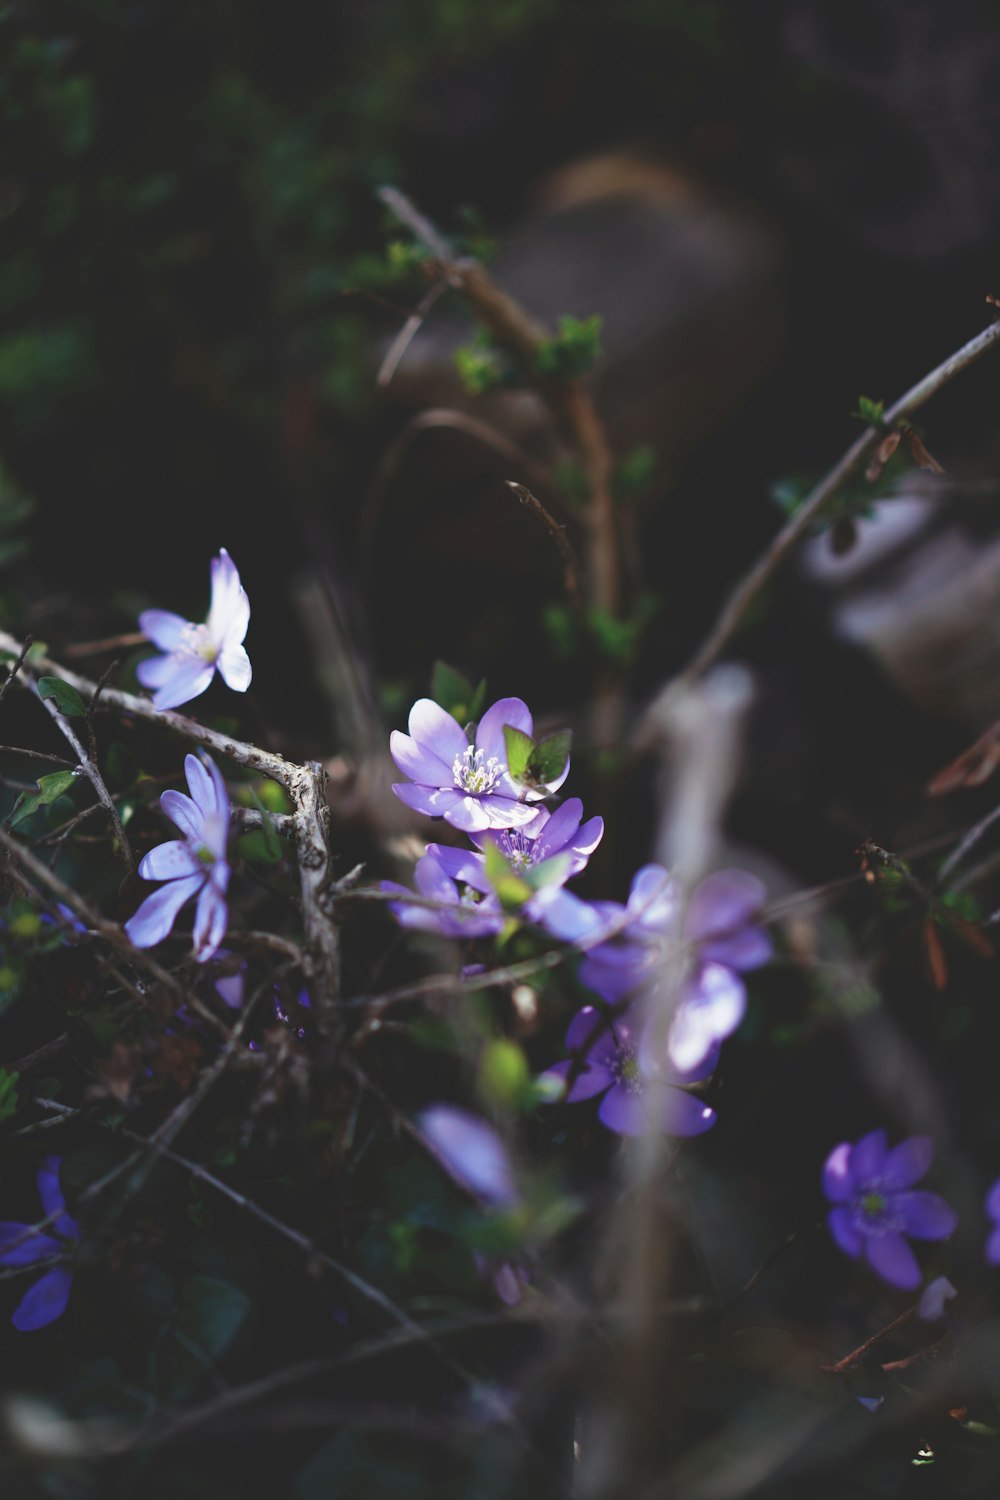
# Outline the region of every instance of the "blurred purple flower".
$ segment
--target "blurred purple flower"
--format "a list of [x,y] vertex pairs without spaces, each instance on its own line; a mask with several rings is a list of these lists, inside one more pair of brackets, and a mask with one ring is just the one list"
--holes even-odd
[[682,1073],[667,1060],[658,1064],[628,1011],[606,1018],[593,1006],[585,1006],[576,1014],[567,1031],[566,1045],[571,1057],[550,1067],[545,1076],[568,1081],[569,1087],[558,1102],[578,1103],[603,1093],[597,1116],[608,1129],[622,1135],[639,1135],[645,1130],[644,1087],[653,1076],[661,1076],[667,1085],[661,1129],[674,1136],[696,1136],[709,1130],[716,1122],[716,1112],[697,1097],[686,1092],[683,1086],[709,1078],[717,1059],[717,1049],[712,1049],[697,1067]]
[[412,901],[413,892],[395,882],[383,881],[381,887],[384,892],[398,895],[405,899],[389,903],[390,909],[403,927],[436,933],[451,938],[473,938],[495,935],[504,927],[505,916],[494,897],[481,895],[473,886],[457,880],[449,873],[432,846],[416,863],[414,877],[418,895],[435,906],[423,906]]
[[879,1276],[892,1285],[905,1290],[915,1289],[921,1281],[921,1271],[906,1237],[939,1241],[951,1235],[957,1224],[957,1214],[939,1195],[911,1189],[928,1171],[933,1155],[933,1145],[927,1137],[912,1136],[890,1151],[884,1129],[868,1133],[853,1145],[843,1141],[829,1155],[823,1169],[823,1191],[833,1206],[828,1215],[829,1228],[839,1248],[856,1260],[862,1257]]
[[591,947],[579,970],[582,982],[611,1004],[618,1003],[641,988],[656,984],[662,974],[669,976],[673,960],[682,946],[693,948],[693,959],[677,998],[667,1047],[674,1066],[685,1072],[699,1066],[714,1046],[738,1028],[746,1006],[746,990],[736,971],[753,969],[769,961],[773,950],[769,936],[756,922],[767,896],[758,879],[740,870],[721,870],[696,885],[681,923],[677,888],[667,869],[653,863],[640,869],[632,881],[627,906],[606,902],[593,903],[603,922],[620,928],[612,938]]
[[990,1187],[985,1202],[986,1213],[992,1222],[992,1227],[986,1249],[986,1259],[989,1264],[994,1265],[1000,1264],[1000,1177]]
[[427,1143],[442,1165],[459,1184],[494,1207],[511,1207],[520,1200],[507,1148],[494,1128],[481,1119],[460,1108],[439,1103],[419,1114],[417,1123]]
[[194,928],[194,957],[203,963],[218,953],[229,917],[225,898],[230,874],[226,853],[230,816],[230,803],[223,778],[212,760],[205,755],[203,762],[189,753],[184,762],[190,797],[170,789],[159,798],[162,810],[181,832],[184,838],[167,842],[148,852],[139,865],[140,877],[165,882],[160,889],[146,898],[124,928],[135,947],[152,947],[168,936],[183,905],[194,896],[198,896]]
[[250,618],[250,605],[234,562],[224,547],[211,562],[211,603],[206,623],[192,623],[167,610],[147,610],[138,617],[141,630],[164,654],[140,662],[136,670],[140,683],[154,692],[153,706],[165,710],[184,704],[203,693],[218,670],[229,688],[244,693],[251,683],[252,667],[243,644]]
[[413,705],[408,720],[409,734],[393,730],[389,745],[396,764],[411,781],[393,786],[394,793],[413,810],[443,819],[466,832],[522,827],[532,821],[535,811],[530,804],[559,789],[569,772],[569,759],[558,778],[541,787],[528,789],[515,783],[508,774],[504,726],[509,726],[532,735],[533,719],[522,699],[504,698],[493,704],[480,719],[473,744],[453,716],[431,699],[421,698]]
[[957,1289],[947,1277],[939,1276],[931,1281],[924,1290],[918,1304],[917,1315],[921,1320],[931,1322],[942,1320],[946,1314],[946,1303],[957,1295]]
[[[60,1157],[49,1157],[42,1162],[37,1175],[38,1192],[46,1216],[55,1215],[51,1226],[58,1238],[22,1223],[0,1222],[0,1266],[23,1266],[65,1255],[68,1241],[76,1242],[80,1235],[79,1225],[65,1210],[65,1201],[59,1183]],[[74,1273],[63,1266],[54,1266],[33,1283],[12,1314],[12,1324],[20,1331],[33,1331],[46,1326],[61,1316],[67,1305]]]

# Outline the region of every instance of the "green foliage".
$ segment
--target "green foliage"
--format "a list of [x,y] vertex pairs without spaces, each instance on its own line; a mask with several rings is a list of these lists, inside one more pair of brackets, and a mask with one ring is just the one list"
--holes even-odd
[[38,777],[36,784],[39,790],[35,793],[22,792],[17,799],[10,821],[11,828],[16,827],[41,808],[49,806],[72,788],[77,779],[75,771],[61,771]]
[[643,444],[635,447],[615,465],[614,491],[619,500],[627,502],[639,499],[649,487],[656,473],[658,458],[656,448],[649,444]]
[[16,1113],[18,1106],[17,1087],[20,1075],[17,1071],[0,1068],[0,1122],[5,1121]]
[[508,772],[517,784],[533,789],[541,788],[556,780],[565,768],[571,748],[572,735],[570,730],[559,731],[536,742],[532,737],[510,725],[504,725]]
[[502,1108],[518,1109],[536,1101],[526,1057],[521,1047],[510,1038],[496,1038],[488,1043],[481,1054],[478,1070],[478,1083],[480,1094],[487,1103]]
[[870,426],[879,427],[883,426],[885,407],[885,402],[862,395],[858,398],[858,409],[851,415]]
[[455,668],[438,659],[434,664],[431,681],[431,698],[451,714],[463,727],[479,718],[485,697],[487,685],[483,678],[474,689],[470,680]]
[[558,321],[558,333],[540,344],[535,356],[536,370],[548,379],[567,381],[579,378],[591,368],[601,353],[600,338],[603,320],[599,313],[579,320],[571,315],[562,315]]
[[87,709],[79,693],[71,684],[53,676],[44,676],[38,679],[38,689],[41,699],[53,699],[62,714],[71,717],[86,717]]
[[479,395],[512,384],[515,378],[514,366],[508,353],[498,345],[487,330],[480,328],[475,333],[469,344],[461,346],[455,350],[456,365],[465,389],[472,395]]

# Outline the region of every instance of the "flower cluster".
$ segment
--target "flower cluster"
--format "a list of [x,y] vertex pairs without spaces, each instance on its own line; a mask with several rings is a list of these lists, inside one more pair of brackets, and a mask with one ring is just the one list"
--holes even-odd
[[[715,1122],[715,1112],[682,1088],[705,1079],[713,1070],[720,1042],[739,1026],[747,1001],[741,973],[769,961],[772,943],[758,921],[766,897],[755,877],[736,870],[718,872],[697,885],[683,913],[680,894],[667,869],[648,864],[634,878],[627,903],[586,902],[564,887],[585,868],[605,829],[600,816],[584,820],[581,800],[570,797],[553,811],[538,804],[562,786],[569,772],[569,756],[535,757],[532,714],[519,698],[496,701],[476,724],[463,729],[454,716],[429,698],[417,701],[409,716],[409,735],[394,731],[389,746],[398,767],[412,779],[393,790],[410,807],[465,831],[472,847],[430,843],[415,869],[416,895],[391,881],[383,884],[400,924],[451,938],[487,938],[503,931],[512,914],[585,951],[579,978],[608,1005],[606,1016],[587,1005],[572,1022],[566,1042],[571,1057],[547,1071],[549,1081],[562,1080],[565,1103],[603,1095],[598,1118],[612,1130],[632,1135],[644,1128],[643,1085],[655,1078],[663,1080],[668,1101],[661,1128],[681,1136],[701,1133]],[[641,1035],[636,996],[647,993],[653,1014],[660,990],[674,1013],[662,1046]]]
[[[59,1181],[61,1158],[49,1157],[42,1162],[37,1174],[37,1188],[44,1212],[54,1233],[49,1234],[34,1226],[16,1222],[0,1222],[0,1266],[19,1267],[61,1260],[80,1236],[80,1226],[68,1213]],[[67,1306],[73,1279],[72,1269],[56,1263],[31,1285],[14,1310],[11,1323],[21,1332],[35,1331],[48,1325],[60,1317]]]

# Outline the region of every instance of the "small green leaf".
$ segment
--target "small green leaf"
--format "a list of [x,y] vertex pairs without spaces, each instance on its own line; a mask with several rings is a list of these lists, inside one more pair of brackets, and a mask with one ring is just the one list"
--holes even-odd
[[6,1120],[16,1112],[18,1106],[17,1093],[17,1086],[20,1074],[14,1070],[0,1069],[0,1121]]
[[497,1038],[489,1043],[482,1054],[478,1070],[480,1091],[487,1101],[505,1107],[517,1106],[527,1093],[530,1081],[527,1061],[521,1047],[514,1041],[508,1038]]
[[487,877],[504,910],[513,913],[518,911],[533,894],[531,886],[513,872],[509,863],[494,841],[490,840],[484,845],[485,865]]
[[515,782],[523,781],[528,770],[531,759],[536,749],[535,742],[532,737],[513,726],[504,725],[504,734],[507,756],[508,773]]
[[885,405],[884,401],[874,399],[860,394],[858,401],[858,409],[853,415],[872,426],[878,426],[882,425],[884,418]]
[[526,779],[529,785],[538,786],[547,785],[557,780],[565,769],[569,758],[572,736],[571,730],[563,730],[546,737],[535,745],[528,762]]
[[86,717],[87,709],[78,691],[68,683],[53,676],[44,676],[38,679],[38,691],[42,699],[54,699],[58,708],[63,714],[73,717]]
[[468,679],[456,669],[439,659],[434,665],[431,682],[431,695],[435,702],[448,711],[463,727],[474,716],[473,689]]
[[50,805],[73,786],[77,778],[74,771],[62,771],[37,778],[36,784],[39,789],[37,793],[21,793],[11,816],[10,828],[16,827],[40,807]]

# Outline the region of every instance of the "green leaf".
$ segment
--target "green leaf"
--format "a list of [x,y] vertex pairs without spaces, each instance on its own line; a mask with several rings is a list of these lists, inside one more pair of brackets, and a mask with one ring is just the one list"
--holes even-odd
[[50,805],[73,786],[77,779],[75,771],[62,771],[37,778],[36,784],[40,790],[36,793],[21,793],[11,816],[10,828],[16,827],[40,807]]
[[852,414],[869,425],[877,427],[882,425],[884,418],[885,405],[884,401],[874,399],[861,394],[858,399],[858,407],[856,412]]
[[523,1050],[514,1040],[507,1038],[497,1038],[488,1044],[481,1057],[478,1070],[478,1082],[481,1093],[488,1102],[504,1107],[516,1107],[526,1095],[530,1082],[529,1068]]
[[6,1120],[16,1112],[18,1106],[17,1093],[17,1086],[20,1074],[15,1070],[0,1069],[0,1121]]
[[493,840],[487,840],[484,851],[486,875],[504,910],[510,912],[517,912],[532,895],[532,888],[527,882],[514,873],[507,859]]
[[[438,659],[434,665],[431,681],[431,695],[435,702],[448,711],[463,727],[474,717],[477,710],[476,701],[479,697],[480,689],[473,690],[471,682],[455,668]],[[485,692],[485,682],[479,686]]]
[[531,758],[536,748],[535,742],[532,737],[513,726],[504,725],[504,735],[507,757],[508,773],[515,782],[523,781],[528,770]]
[[86,717],[87,709],[78,691],[68,683],[53,676],[45,676],[38,679],[38,689],[41,699],[54,699],[58,708],[63,714],[73,717]]
[[572,737],[571,731],[563,730],[546,737],[535,745],[528,762],[527,771],[528,784],[535,786],[547,785],[560,777],[568,762]]

